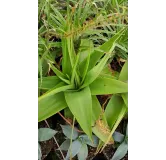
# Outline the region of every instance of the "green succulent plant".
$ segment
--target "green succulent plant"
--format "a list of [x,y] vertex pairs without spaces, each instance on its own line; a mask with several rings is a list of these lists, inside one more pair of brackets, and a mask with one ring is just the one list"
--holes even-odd
[[[53,36],[60,38],[60,42],[49,42],[49,38],[43,42],[41,37],[39,40],[40,42],[39,75],[40,77],[38,81],[39,86],[38,111],[38,120],[39,122],[46,119],[63,110],[69,110],[76,119],[82,129],[92,141],[92,131],[100,140],[97,150],[100,150],[102,146],[113,142],[112,135],[122,119],[126,115],[128,103],[127,101],[128,93],[128,86],[127,82],[128,78],[127,63],[127,59],[120,73],[115,76],[110,72],[107,71],[108,69],[107,65],[110,63],[115,55],[115,47],[119,47],[126,52],[126,45],[122,43],[122,40],[126,34],[127,27],[116,29],[120,31],[114,33],[109,39],[105,39],[106,42],[95,48],[93,41],[82,36],[82,32],[90,35],[92,30],[87,29],[84,23],[89,15],[93,15],[85,10],[90,8],[88,3],[82,8],[84,1],[80,0],[79,5],[74,1],[75,6],[79,6],[75,8],[69,5],[69,0],[67,2],[67,8],[64,12],[65,14],[60,13],[58,9],[52,3],[52,1],[46,1],[40,11],[40,13],[44,12],[47,16],[47,23],[44,19],[41,23],[41,26],[39,30],[39,37],[44,35],[44,31],[49,33],[46,37]],[[62,55],[62,61],[61,65],[62,69],[58,67],[55,61],[51,56],[50,49],[53,45],[61,49]],[[104,111],[102,107],[101,107],[96,95],[112,95],[112,96]],[[43,77],[42,70],[45,61],[48,67],[47,71],[52,70],[55,75],[51,76]],[[78,40],[80,41],[77,50],[75,45]],[[98,15],[95,22],[100,18],[100,13],[94,13]],[[102,28],[99,32],[103,32]],[[81,16],[82,11],[84,14]]]

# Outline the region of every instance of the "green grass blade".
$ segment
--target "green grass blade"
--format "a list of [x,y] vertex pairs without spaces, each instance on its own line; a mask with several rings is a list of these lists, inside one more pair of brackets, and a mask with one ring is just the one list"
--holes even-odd
[[66,21],[60,12],[52,5],[51,4],[51,8],[54,12],[56,16],[57,20],[63,24],[65,24]]
[[65,98],[68,105],[68,106],[83,130],[89,137],[91,140],[92,138],[92,130],[91,126],[92,120],[92,102],[91,95],[89,87],[87,87],[77,92],[65,92]]
[[89,85],[91,92],[92,95],[102,95],[109,94],[124,93],[128,92],[128,84],[124,82],[111,78],[103,77],[98,77],[94,82]]

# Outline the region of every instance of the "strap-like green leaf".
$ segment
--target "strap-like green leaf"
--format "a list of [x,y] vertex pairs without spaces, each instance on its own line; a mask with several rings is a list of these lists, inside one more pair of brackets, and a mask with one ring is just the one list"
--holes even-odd
[[[80,87],[83,88],[87,86],[93,82],[99,75],[103,69],[106,63],[110,56],[111,52],[107,54],[106,54],[98,64],[88,72],[85,78],[83,85]],[[113,51],[114,46],[112,49]]]
[[125,93],[121,94],[122,97],[126,106],[128,107],[128,93]]
[[92,41],[88,39],[81,39],[81,43],[79,49],[80,54],[79,63],[80,63],[85,60],[86,61],[88,61],[84,59],[87,59],[90,54],[94,51],[93,41]]
[[[119,76],[119,80],[124,81],[124,82],[128,81],[128,61],[126,61],[123,67],[122,68],[122,69]],[[121,94],[121,95],[124,101],[126,106],[128,107],[128,93],[125,93]]]
[[68,75],[71,76],[72,66],[70,60],[68,51],[67,40],[64,38],[62,38],[62,51],[63,55],[62,64],[62,69],[63,73]]
[[70,81],[66,79],[66,76],[53,65],[54,64],[49,63],[50,67],[57,76],[63,81],[68,84],[70,84]]
[[92,115],[92,126],[94,126],[96,121],[97,120],[98,120],[101,113],[102,113],[102,109],[100,104],[96,96],[92,96],[92,112],[93,110]]
[[73,67],[71,80],[71,84],[74,84],[74,80],[76,80],[76,85],[80,86],[78,85],[80,85],[80,80],[78,75],[77,68],[79,57],[80,53],[78,53],[76,57],[76,60]]
[[[113,51],[115,46],[115,42],[118,40],[121,35],[125,30],[124,29],[119,32],[112,38],[111,39],[108,44],[107,42],[98,49],[102,51],[105,53],[106,53],[106,54],[96,66],[93,65],[94,67],[88,72],[85,78],[84,84],[80,87],[82,88],[85,87],[93,82],[99,75],[103,69],[106,63],[110,57],[112,52]],[[90,64],[91,65],[95,62],[90,62],[89,65],[90,68]]]
[[[127,29],[125,28],[123,29],[113,36],[110,40],[106,42],[102,45],[96,50],[93,50],[95,51],[91,54],[90,61],[89,70],[91,70],[96,64],[104,54],[105,53],[107,53],[111,51],[112,49],[112,48],[116,42],[124,32]],[[86,62],[86,58],[80,65],[80,72],[82,73],[83,70]]]
[[122,69],[119,75],[119,80],[124,81],[128,81],[128,61],[126,61],[123,67],[122,68]]
[[50,117],[60,111],[67,107],[66,101],[65,100],[64,93],[62,92],[60,93],[58,93],[54,95],[47,97],[43,99],[38,102],[38,121],[41,121],[46,119]]
[[107,140],[101,150],[102,151],[106,146],[109,142],[113,134],[118,126],[125,115],[127,111],[127,108],[125,104],[123,103],[122,109],[121,110],[116,121],[114,125],[111,129],[111,131]]
[[[92,96],[92,104],[93,108],[92,117],[92,123],[93,121],[92,126],[93,124],[92,130],[95,135],[101,140],[105,143],[108,138],[110,132],[109,127],[107,123],[105,115],[102,111],[101,105],[100,104],[96,96]],[[113,139],[109,140],[113,142]]]
[[123,100],[120,96],[114,95],[113,95],[110,100],[106,107],[105,111],[105,115],[107,120],[107,122],[110,128],[112,128],[116,121],[118,116],[119,116],[120,113],[124,104]]
[[90,87],[91,93],[93,95],[102,95],[109,94],[124,93],[128,92],[128,84],[126,83],[115,79],[103,77],[99,77],[92,83],[91,83],[89,87]]
[[38,85],[39,89],[48,90],[49,90],[56,86],[61,80],[56,76],[49,76],[47,77],[43,77],[42,80],[42,84],[41,82],[41,78],[38,78]]
[[44,94],[38,98],[38,100],[39,102],[44,99],[53,95],[57,94],[57,93],[65,91],[69,89],[73,89],[73,85],[65,85],[62,81],[62,86],[61,86],[57,88],[55,86],[55,89],[52,89],[48,91]]
[[68,105],[68,106],[73,114],[76,118],[81,127],[87,135],[91,138],[92,136],[92,130],[91,126],[92,118],[92,104],[91,93],[89,87],[87,87],[79,91],[75,92],[65,92],[65,98]]

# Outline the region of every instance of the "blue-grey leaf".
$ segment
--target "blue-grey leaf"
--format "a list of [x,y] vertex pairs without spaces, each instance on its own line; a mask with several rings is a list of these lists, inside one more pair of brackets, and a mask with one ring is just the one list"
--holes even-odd
[[86,160],[86,159],[88,155],[88,148],[86,144],[84,143],[83,143],[80,150],[78,154],[77,153],[78,160]]
[[111,160],[121,160],[126,154],[128,150],[128,146],[124,141],[117,149],[113,156]]
[[[72,127],[68,125],[61,125],[62,130],[64,135],[68,138],[71,139]],[[78,137],[78,133],[74,128],[73,130],[72,139],[74,140]]]
[[41,148],[40,144],[38,142],[38,160],[41,160],[42,155]]
[[66,160],[70,160],[68,159],[75,157],[73,156],[77,155],[81,148],[82,144],[79,140],[74,140],[76,141],[72,142],[71,146],[68,151],[66,156]]
[[45,141],[50,139],[58,132],[54,130],[49,128],[41,128],[39,129],[38,130],[38,141]]
[[[69,149],[70,145],[70,139],[67,139],[61,144],[60,149],[66,151]],[[60,148],[56,149],[59,150],[59,149]]]
[[[79,136],[82,139],[83,142],[93,147],[97,147],[99,142],[99,139],[95,135],[92,135],[92,141],[90,140],[87,135],[81,135],[81,136]],[[92,142],[93,141],[93,142]]]
[[115,131],[113,135],[113,137],[114,141],[119,142],[121,143],[124,139],[124,135],[120,133]]

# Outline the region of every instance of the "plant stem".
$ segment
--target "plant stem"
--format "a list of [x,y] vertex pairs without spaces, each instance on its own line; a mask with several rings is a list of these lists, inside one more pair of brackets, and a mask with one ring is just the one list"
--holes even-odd
[[[57,141],[54,135],[53,138],[57,146],[58,147],[63,159],[64,160],[65,160],[65,158],[63,154]],[[48,123],[46,119],[45,121],[46,125],[50,128],[49,124]]]

